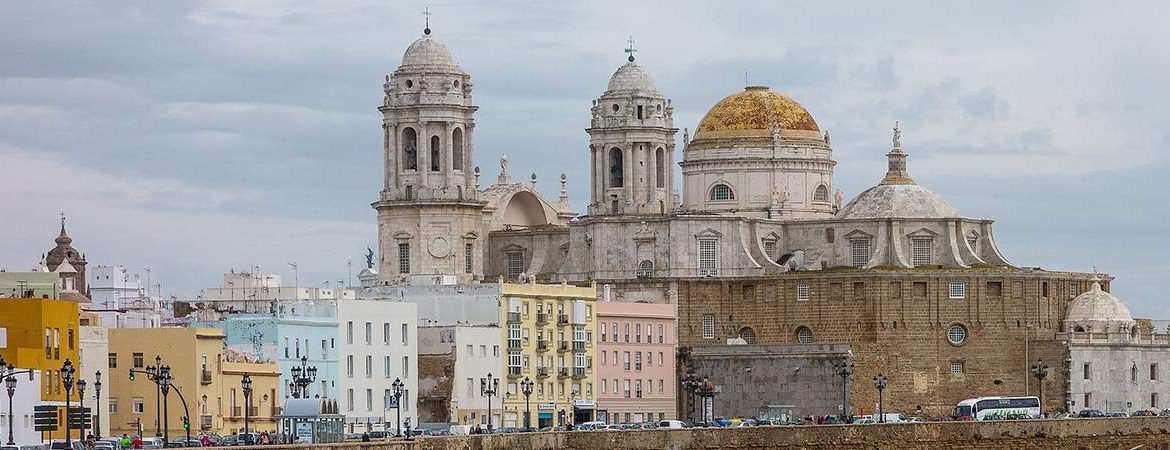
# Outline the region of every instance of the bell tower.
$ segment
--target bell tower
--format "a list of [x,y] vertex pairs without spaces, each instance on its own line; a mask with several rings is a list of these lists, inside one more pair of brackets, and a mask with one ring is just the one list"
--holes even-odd
[[403,282],[411,275],[453,275],[461,283],[482,277],[482,239],[479,235],[483,204],[479,199],[473,155],[474,106],[471,98],[472,85],[470,76],[455,63],[447,47],[432,38],[429,22],[422,37],[411,44],[404,53],[401,65],[384,79],[384,103],[379,109],[383,117],[384,186],[377,201],[371,205],[377,210],[379,229],[379,285]]
[[591,201],[587,209],[590,215],[650,214],[667,214],[679,204],[674,189],[674,137],[678,130],[673,127],[673,109],[670,102],[657,91],[650,75],[635,61],[632,38],[627,49],[628,61],[612,75],[606,91],[594,101],[591,110],[591,126],[586,130],[590,137],[591,173]]

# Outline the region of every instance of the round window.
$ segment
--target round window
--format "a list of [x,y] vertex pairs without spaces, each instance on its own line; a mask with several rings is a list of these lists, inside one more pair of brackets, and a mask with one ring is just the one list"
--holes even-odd
[[798,343],[805,344],[812,343],[814,339],[813,334],[809,328],[802,326],[797,329],[796,335]]
[[453,82],[453,86],[456,88],[458,88],[460,84],[459,80],[454,80]]
[[662,106],[663,105],[659,104],[655,106],[657,111],[661,112],[662,108]]
[[618,104],[614,104],[612,105],[612,109],[614,112],[618,112],[619,110],[619,106]]
[[964,343],[967,336],[967,332],[966,328],[959,324],[955,324],[948,329],[947,336],[947,340],[953,345],[960,345]]
[[405,84],[407,88],[412,88],[413,86],[413,81],[408,79],[409,80],[406,80]]

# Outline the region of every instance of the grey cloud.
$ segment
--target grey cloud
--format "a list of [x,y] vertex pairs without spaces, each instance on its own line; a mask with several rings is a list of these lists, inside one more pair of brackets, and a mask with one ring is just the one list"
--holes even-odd
[[995,119],[1003,116],[1006,112],[1008,105],[1006,101],[1000,97],[990,87],[986,87],[978,91],[964,95],[958,100],[958,104],[968,116],[977,119]]

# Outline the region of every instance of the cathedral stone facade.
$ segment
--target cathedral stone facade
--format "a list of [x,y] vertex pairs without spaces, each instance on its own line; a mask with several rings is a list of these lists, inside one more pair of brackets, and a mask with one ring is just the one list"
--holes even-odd
[[[867,381],[879,372],[890,377],[886,409],[941,416],[962,399],[985,395],[1021,395],[1033,388],[1027,365],[1038,356],[1056,367],[1064,364],[1067,349],[1059,339],[1069,300],[1091,288],[1091,275],[1020,267],[1009,262],[995,243],[992,220],[963,216],[956,207],[913,180],[900,129],[895,123],[885,177],[847,203],[834,187],[831,137],[801,104],[764,86],[750,86],[717,102],[676,149],[675,105],[657,89],[649,72],[632,58],[615,71],[601,95],[590,103],[589,144],[580,155],[590,166],[590,198],[584,216],[571,213],[562,174],[560,199],[547,200],[536,191],[536,173],[527,184],[513,182],[504,158],[498,182],[482,189],[472,150],[475,106],[471,102],[471,78],[429,33],[409,46],[400,67],[387,78],[383,107],[385,185],[378,202],[380,284],[409,283],[413,275],[454,275],[460,283],[486,279],[535,279],[542,282],[595,283],[612,300],[678,304],[679,372],[688,370],[687,349],[730,342],[791,348],[828,343],[847,346],[857,370],[848,392],[852,412],[871,409],[877,395]],[[1056,370],[1045,381],[1047,410],[1066,407],[1065,371]],[[681,196],[676,190],[674,164],[681,166]]]

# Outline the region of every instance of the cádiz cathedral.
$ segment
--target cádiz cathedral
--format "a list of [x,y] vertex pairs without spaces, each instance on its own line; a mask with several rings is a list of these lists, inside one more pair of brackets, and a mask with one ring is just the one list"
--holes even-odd
[[[879,396],[870,380],[880,374],[889,378],[885,410],[936,416],[948,414],[959,400],[978,396],[1038,394],[1030,366],[1039,358],[1053,370],[1042,382],[1045,411],[1090,408],[1070,393],[1068,305],[1079,296],[1108,291],[1111,277],[1089,273],[1058,272],[1012,264],[996,244],[992,220],[970,217],[913,179],[913,165],[896,124],[892,131],[886,176],[847,202],[834,187],[834,160],[830,136],[800,102],[762,86],[749,86],[713,104],[692,131],[684,127],[680,142],[671,100],[657,89],[650,71],[630,56],[593,100],[580,99],[592,118],[584,126],[590,142],[575,158],[590,165],[589,200],[584,214],[572,212],[561,173],[561,197],[549,200],[536,191],[537,176],[513,178],[508,160],[502,158],[497,180],[482,180],[476,161],[473,80],[429,29],[404,52],[400,66],[384,78],[382,106],[384,185],[373,207],[378,213],[379,285],[409,284],[413,276],[447,274],[461,284],[519,279],[598,286],[599,296],[618,302],[676,303],[680,379],[692,371],[722,386],[714,402],[721,415],[755,415],[760,408],[782,407],[819,391],[825,408],[795,414],[829,414],[870,412]],[[1133,329],[1091,331],[1151,335],[1150,321],[1117,319]],[[688,395],[679,395],[680,417],[695,409]],[[761,369],[783,359],[783,373]]]

